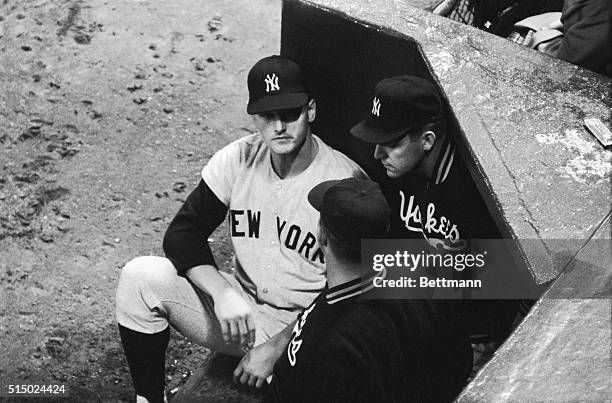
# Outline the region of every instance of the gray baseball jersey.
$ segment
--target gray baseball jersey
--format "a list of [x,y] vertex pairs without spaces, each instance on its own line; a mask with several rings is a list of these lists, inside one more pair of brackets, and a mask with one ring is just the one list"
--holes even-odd
[[290,309],[307,307],[326,285],[325,261],[317,239],[319,213],[307,202],[307,193],[317,184],[326,180],[366,175],[358,165],[343,154],[329,147],[318,136],[312,135],[318,146],[318,153],[308,168],[295,177],[281,179],[273,169],[269,150],[259,135],[255,134],[236,140],[216,153],[202,171],[202,178],[214,193],[229,209],[228,219],[229,231],[236,258],[236,276],[245,289],[260,301],[276,307]]

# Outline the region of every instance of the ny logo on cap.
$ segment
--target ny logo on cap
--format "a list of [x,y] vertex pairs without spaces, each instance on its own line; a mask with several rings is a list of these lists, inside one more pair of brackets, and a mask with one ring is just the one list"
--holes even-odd
[[373,104],[371,113],[376,116],[379,117],[380,115],[380,100],[376,97],[374,97],[373,100]]
[[274,73],[271,74],[273,75],[267,74],[264,80],[266,84],[266,92],[274,91],[276,90],[280,90],[280,88],[278,82],[278,76]]

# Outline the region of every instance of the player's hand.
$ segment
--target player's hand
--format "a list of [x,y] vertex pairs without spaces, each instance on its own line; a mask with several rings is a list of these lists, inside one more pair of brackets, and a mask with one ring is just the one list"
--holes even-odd
[[274,365],[282,353],[283,349],[269,340],[247,352],[233,372],[233,376],[234,382],[244,384],[258,388],[262,387],[268,378],[270,378],[273,372]]
[[244,351],[251,350],[255,341],[255,326],[252,311],[249,305],[237,291],[233,287],[228,287],[219,294],[214,297],[214,310],[220,325],[223,339],[226,343],[239,344]]

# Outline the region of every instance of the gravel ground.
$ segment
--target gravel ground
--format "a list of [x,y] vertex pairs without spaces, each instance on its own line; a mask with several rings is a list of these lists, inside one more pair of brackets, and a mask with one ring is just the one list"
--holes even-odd
[[[5,384],[62,383],[69,387],[72,401],[130,401],[133,389],[119,342],[114,316],[114,293],[120,268],[130,258],[144,254],[161,254],[161,241],[165,228],[190,190],[197,184],[201,168],[215,151],[232,140],[254,131],[246,111],[246,75],[251,65],[260,58],[279,51],[281,1],[265,0],[204,1],[184,0],[169,2],[122,0],[47,1],[43,0],[1,0],[0,11],[0,286],[0,378]],[[210,359],[208,352],[173,333],[168,354],[168,390],[176,390],[194,371]],[[220,265],[226,265],[230,258],[224,227],[212,236]],[[242,396],[228,385],[225,397]]]

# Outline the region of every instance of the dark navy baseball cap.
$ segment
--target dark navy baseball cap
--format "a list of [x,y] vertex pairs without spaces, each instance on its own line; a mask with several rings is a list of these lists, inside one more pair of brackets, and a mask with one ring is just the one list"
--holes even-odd
[[425,79],[416,76],[404,75],[381,80],[375,87],[370,113],[364,120],[352,127],[350,134],[368,143],[381,144],[405,135],[411,131],[440,118],[442,109],[442,103],[439,91],[434,83]]
[[368,239],[385,238],[389,228],[391,211],[378,183],[366,179],[348,178],[346,179],[325,181],[315,186],[308,194],[308,200],[313,207],[320,212],[321,221],[328,231],[339,240],[359,246],[361,239]]
[[247,114],[255,114],[277,110],[290,109],[301,107],[306,104],[309,98],[307,91],[306,79],[300,66],[293,60],[282,56],[274,55],[260,60],[250,70],[248,76],[249,101],[247,108]]

